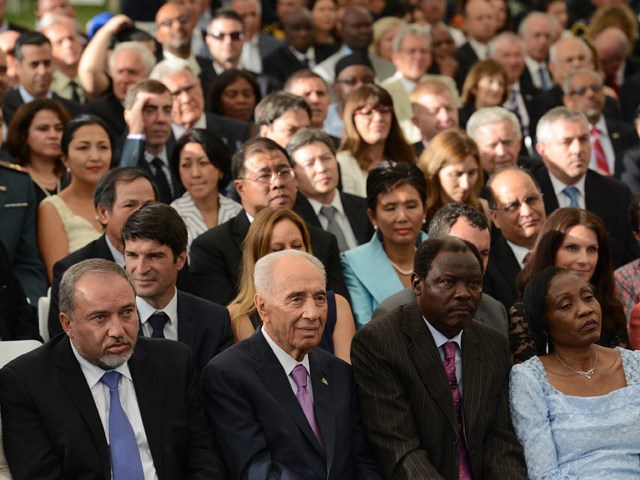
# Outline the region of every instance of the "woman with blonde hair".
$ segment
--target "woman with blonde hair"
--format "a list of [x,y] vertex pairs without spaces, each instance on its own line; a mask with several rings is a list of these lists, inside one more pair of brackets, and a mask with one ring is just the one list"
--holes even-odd
[[[255,263],[261,258],[271,252],[287,249],[294,249],[312,253],[310,236],[303,219],[290,209],[281,209],[268,207],[259,212],[252,223],[244,241],[242,270],[238,294],[228,307],[230,313],[232,328],[237,342],[250,336],[262,323],[254,303],[255,289],[253,278]],[[350,364],[350,344],[355,331],[355,324],[349,304],[345,298],[331,291],[327,291],[327,320],[319,347],[329,351]]]
[[415,154],[412,146],[406,141],[394,112],[393,101],[389,93],[383,88],[376,85],[366,84],[355,90],[349,97],[346,103],[343,116],[344,126],[344,135],[337,157],[341,170],[343,191],[366,198],[366,181],[369,171],[384,160],[404,161],[415,165]]
[[487,201],[478,197],[484,183],[478,147],[474,141],[463,130],[453,129],[441,132],[434,137],[420,157],[418,165],[423,172],[428,184],[426,206],[426,227],[438,209],[450,202],[460,202],[465,203],[485,213],[487,219],[489,211]]

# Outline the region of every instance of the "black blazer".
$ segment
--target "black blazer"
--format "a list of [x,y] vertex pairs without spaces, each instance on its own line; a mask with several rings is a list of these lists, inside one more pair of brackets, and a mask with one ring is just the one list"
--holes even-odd
[[[2,109],[4,118],[4,122],[8,125],[19,107],[25,103],[19,92],[18,88],[11,88],[7,93],[2,102]],[[79,104],[71,101],[60,96],[55,93],[52,93],[52,99],[62,104],[68,111],[72,117],[73,117],[80,113],[81,109]]]
[[[359,245],[366,243],[371,239],[374,230],[368,219],[366,199],[361,197],[342,192],[339,192],[343,207],[348,220],[355,237]],[[304,219],[307,224],[322,228],[320,221],[309,201],[302,195],[298,193],[293,209],[297,213]]]
[[[191,255],[189,283],[189,291],[196,295],[222,305],[228,305],[233,299],[238,291],[242,262],[242,245],[249,229],[250,223],[246,214],[243,210],[235,217],[226,222],[211,229],[196,238],[191,245]],[[327,275],[327,288],[337,293],[349,298],[343,277],[336,237],[320,228],[308,225],[314,255],[324,264]]]
[[229,471],[232,478],[330,480],[381,479],[362,430],[351,369],[345,362],[319,349],[309,352],[310,377],[313,391],[314,411],[324,446],[322,450],[291,387],[284,370],[262,333],[258,331],[250,337],[217,356],[205,369],[203,385],[208,412]]
[[123,136],[127,127],[124,117],[124,108],[122,104],[112,91],[111,91],[96,100],[89,102],[83,106],[83,113],[91,114],[100,118],[106,123],[113,143]]
[[[615,269],[637,258],[640,254],[637,242],[633,237],[627,213],[627,209],[632,197],[629,187],[618,179],[601,175],[589,169],[586,174],[585,185],[585,191],[586,209],[596,214],[603,220],[609,237],[612,260]],[[534,174],[544,196],[545,210],[548,215],[559,207],[547,169],[543,165],[534,169]]]
[[[177,325],[178,331],[178,341],[184,343],[190,347],[194,358],[197,377],[199,378],[208,362],[216,355],[233,344],[233,336],[230,326],[230,317],[227,308],[185,292],[178,291],[177,307],[178,321]],[[142,336],[142,327],[139,332]]]
[[[376,316],[356,333],[350,350],[360,401],[363,426],[386,479],[458,479],[459,450],[458,421],[450,387],[439,352],[416,302],[401,306],[382,316]],[[466,439],[473,476],[477,479],[504,479],[521,480],[527,477],[523,451],[513,431],[508,404],[509,373],[511,366],[511,354],[507,340],[495,329],[474,321],[462,334],[462,407]]]
[[622,173],[624,169],[623,159],[625,152],[638,144],[640,140],[636,131],[633,127],[625,122],[607,117],[605,117],[605,121],[606,125],[615,155],[615,161],[614,176],[619,179],[622,177]]
[[[111,459],[105,433],[90,388],[72,351],[69,338],[65,335],[54,338],[41,347],[12,361],[0,371],[0,396],[5,453],[14,479],[42,479],[79,478],[111,479]],[[178,342],[138,337],[134,353],[128,362],[145,431],[156,471],[160,479],[223,479],[223,467],[214,449],[213,438],[200,395],[196,387],[194,363],[189,348]]]
[[[283,84],[294,72],[310,67],[305,67],[291,51],[288,44],[283,44],[268,55],[263,61],[263,73],[268,75],[276,79]],[[332,45],[314,45],[315,63],[318,64],[339,50],[340,46],[337,44]]]
[[497,235],[492,244],[486,271],[483,278],[483,292],[493,297],[504,305],[507,311],[519,298],[517,294],[516,283],[516,279],[521,269],[521,267],[506,240],[501,235]]

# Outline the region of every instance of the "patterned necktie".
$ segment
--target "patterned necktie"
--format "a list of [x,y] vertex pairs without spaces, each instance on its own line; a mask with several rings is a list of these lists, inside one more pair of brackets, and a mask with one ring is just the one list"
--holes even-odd
[[549,85],[547,81],[547,78],[546,73],[544,67],[539,67],[538,72],[541,88],[544,92],[545,91],[549,90]]
[[149,317],[147,321],[152,327],[152,331],[151,338],[165,338],[164,333],[164,327],[169,319],[168,315],[165,312],[159,311],[153,314]]
[[324,448],[319,429],[317,425],[313,408],[313,405],[307,389],[307,382],[308,376],[307,371],[304,365],[299,364],[292,370],[291,375],[297,387],[297,391],[296,396],[299,402],[311,428],[315,435],[321,447]]
[[139,450],[133,429],[121,405],[119,394],[118,385],[121,374],[116,371],[107,371],[99,381],[108,386],[110,393],[110,403],[108,427],[109,431],[109,439],[113,476],[113,480],[145,480]]
[[159,201],[169,204],[172,200],[172,194],[169,182],[167,177],[163,169],[163,163],[161,159],[155,156],[151,163],[154,167],[155,171],[153,175],[154,180],[159,191],[160,196]]
[[591,135],[593,139],[593,147],[596,160],[596,164],[598,173],[609,176],[611,173],[607,159],[604,150],[600,141],[600,131],[595,127],[591,127]]
[[333,206],[321,206],[320,212],[328,221],[326,230],[331,233],[337,238],[338,246],[341,253],[349,249],[348,245],[345,238],[344,233],[339,225],[335,219],[336,208]]
[[469,456],[465,440],[462,411],[462,400],[457,380],[455,358],[457,345],[453,342],[447,342],[442,346],[444,353],[444,367],[449,383],[451,389],[458,422],[458,435],[460,448],[459,469],[459,480],[469,480],[473,479]]
[[570,202],[569,206],[575,208],[580,208],[580,206],[578,200],[578,190],[577,188],[573,186],[569,186],[562,190],[562,193],[568,197],[570,201]]

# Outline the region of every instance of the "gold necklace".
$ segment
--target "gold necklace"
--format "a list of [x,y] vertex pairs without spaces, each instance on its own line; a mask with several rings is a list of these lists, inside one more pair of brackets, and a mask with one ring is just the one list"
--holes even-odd
[[575,369],[566,363],[556,354],[556,358],[560,361],[560,363],[578,375],[589,380],[593,378],[592,377],[596,372],[595,368],[597,364],[598,358],[597,349],[595,352],[595,359],[593,365],[589,370],[585,371],[580,371]]

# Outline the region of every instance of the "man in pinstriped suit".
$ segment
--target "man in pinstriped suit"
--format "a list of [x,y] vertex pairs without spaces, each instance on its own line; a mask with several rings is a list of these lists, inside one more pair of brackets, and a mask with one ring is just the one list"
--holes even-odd
[[[412,285],[418,302],[402,305],[381,316],[376,316],[355,335],[351,350],[355,379],[358,387],[364,427],[385,477],[396,480],[422,478],[467,479],[525,479],[527,474],[522,448],[513,433],[508,406],[508,377],[511,361],[508,343],[499,332],[473,320],[481,295],[482,264],[480,254],[471,243],[448,235],[428,240],[419,247],[415,255]],[[446,352],[454,344],[455,358]],[[461,399],[459,412],[453,402]]]

